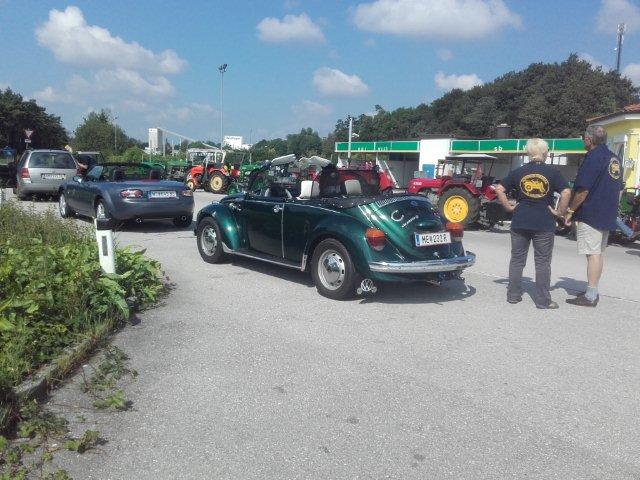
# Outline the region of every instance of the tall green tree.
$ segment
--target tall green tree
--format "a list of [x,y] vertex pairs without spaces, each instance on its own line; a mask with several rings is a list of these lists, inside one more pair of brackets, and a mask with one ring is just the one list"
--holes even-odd
[[45,108],[40,106],[33,100],[24,100],[22,96],[8,88],[4,91],[0,90],[0,147],[9,146],[21,152],[26,148],[24,129],[33,129],[31,148],[44,148],[59,149],[64,147],[68,142],[68,135],[61,123],[60,117],[47,113]]
[[[512,136],[525,137],[531,136],[574,137],[583,133],[587,118],[605,114],[639,101],[639,90],[627,79],[615,72],[593,67],[573,53],[564,62],[547,64],[536,63],[519,72],[510,72],[489,83],[465,91],[454,89],[429,104],[421,104],[414,108],[400,108],[389,113],[377,105],[375,115],[361,115],[354,119],[354,132],[358,134],[358,140],[366,141],[421,137],[430,134],[437,134],[479,137],[490,137],[495,135],[495,127],[503,122],[512,125]],[[348,133],[348,119],[342,119],[337,122],[334,132],[337,141],[346,141]]]
[[112,121],[110,112],[106,110],[102,110],[99,112],[90,112],[76,129],[72,145],[75,151],[99,151],[108,157],[116,155],[120,155],[130,147],[140,146],[140,142],[135,139],[128,136],[124,130]]
[[293,134],[287,135],[287,147],[288,153],[292,153],[299,157],[320,154],[322,150],[322,140],[317,132],[312,130],[311,128],[303,128],[299,134]]

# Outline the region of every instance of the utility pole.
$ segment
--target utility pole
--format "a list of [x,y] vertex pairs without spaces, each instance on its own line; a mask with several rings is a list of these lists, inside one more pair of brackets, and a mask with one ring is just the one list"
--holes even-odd
[[353,118],[350,114],[348,117],[349,121],[348,138],[348,165],[346,166],[350,167],[351,158],[351,154],[352,134],[353,122]]
[[119,117],[118,116],[114,116],[114,155],[117,155],[117,121]]
[[624,34],[626,30],[626,23],[619,23],[617,29],[617,45],[616,52],[617,50],[616,68],[616,72],[619,73],[620,71],[621,53],[623,41]]
[[228,65],[226,63],[221,65],[218,69],[221,75],[220,94],[220,149],[222,149],[223,145],[224,120],[224,74],[226,71]]

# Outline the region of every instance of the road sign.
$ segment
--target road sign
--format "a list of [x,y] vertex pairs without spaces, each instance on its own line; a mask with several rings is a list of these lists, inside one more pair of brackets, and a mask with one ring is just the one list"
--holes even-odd
[[31,129],[24,129],[24,132],[27,139],[30,139],[35,130]]

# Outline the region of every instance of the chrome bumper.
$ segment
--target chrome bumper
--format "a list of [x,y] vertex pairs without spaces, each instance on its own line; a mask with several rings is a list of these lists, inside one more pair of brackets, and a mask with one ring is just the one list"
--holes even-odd
[[388,273],[409,274],[429,273],[446,272],[460,270],[471,266],[475,263],[476,255],[467,251],[465,256],[436,260],[409,262],[411,263],[381,262],[370,262],[369,267],[372,272]]

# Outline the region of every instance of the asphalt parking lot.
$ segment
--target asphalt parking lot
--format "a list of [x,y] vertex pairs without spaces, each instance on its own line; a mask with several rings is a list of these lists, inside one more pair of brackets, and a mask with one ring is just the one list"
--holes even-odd
[[[307,274],[239,258],[223,265],[207,265],[200,259],[191,229],[177,230],[170,222],[147,222],[117,233],[117,244],[140,246],[160,262],[176,287],[162,305],[139,315],[140,322],[119,332],[113,341],[127,352],[140,376],[127,390],[134,410],[98,419],[106,443],[96,455],[63,457],[62,466],[75,478],[93,479],[236,478],[240,479],[355,478],[558,478],[640,478],[640,382],[639,343],[640,244],[608,247],[600,303],[596,309],[579,309],[563,302],[584,287],[585,261],[575,253],[575,242],[557,237],[553,266],[553,297],[562,307],[556,311],[536,310],[530,297],[515,306],[504,302],[509,239],[507,229],[465,232],[465,247],[478,255],[477,265],[465,272],[466,283],[454,282],[438,287],[422,285],[386,285],[375,295],[337,303],[319,296]],[[53,395],[53,402],[70,403],[79,391],[72,381]],[[196,194],[197,210],[217,197],[200,191]],[[531,291],[532,264],[525,271]],[[56,205],[37,201],[37,209]]]

